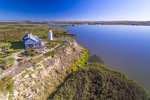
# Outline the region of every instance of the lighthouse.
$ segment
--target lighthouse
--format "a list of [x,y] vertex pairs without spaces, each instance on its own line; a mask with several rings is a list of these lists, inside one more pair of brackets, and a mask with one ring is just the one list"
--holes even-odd
[[53,40],[53,37],[52,30],[49,30],[48,32],[48,36],[49,40]]

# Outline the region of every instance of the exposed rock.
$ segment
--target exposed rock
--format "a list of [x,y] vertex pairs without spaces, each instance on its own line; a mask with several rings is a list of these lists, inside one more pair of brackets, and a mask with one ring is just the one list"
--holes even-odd
[[0,100],[9,100],[8,98],[9,96],[9,92],[7,95],[3,95],[5,94],[0,91]]
[[34,74],[31,74],[32,79],[33,78],[34,78],[38,77]]
[[26,95],[25,93],[25,97],[29,97],[31,95],[27,93]]
[[43,82],[40,84],[43,86],[46,84]]
[[39,92],[39,90],[37,89],[35,89],[35,93],[38,94]]
[[54,55],[54,58],[57,58],[57,55]]
[[31,97],[33,96],[29,94],[29,97],[28,95],[27,100],[32,100]]
[[14,90],[12,94],[14,96],[12,97],[17,97],[18,95],[18,91],[16,90]]
[[23,77],[25,78],[29,78],[29,75],[27,74]]
[[[26,69],[27,70],[27,74],[22,79],[22,74],[15,76],[16,83],[15,81],[14,83],[14,87],[19,93],[20,94],[16,97],[17,98],[13,97],[13,100],[17,99],[24,100],[42,100],[47,98],[47,95],[44,94],[49,94],[48,92],[50,91],[54,91],[57,86],[63,81],[65,76],[67,75],[66,70],[69,68],[67,67],[71,67],[72,63],[73,63],[79,59],[79,56],[77,55],[80,55],[84,52],[81,52],[81,48],[77,43],[77,46],[75,41],[73,41],[65,40],[67,41],[62,44],[64,45],[60,45],[59,48],[60,52],[58,56],[57,52],[58,54],[58,51],[56,51],[55,57],[49,57],[41,59],[40,59],[41,61],[36,65],[39,65],[39,68],[35,70],[33,66],[32,68],[30,64],[30,68]],[[27,67],[27,64],[26,63],[30,63],[32,62],[27,62],[24,64],[25,65],[20,67],[24,67],[26,65]],[[76,49],[75,52],[73,51],[72,47]],[[66,47],[64,48],[62,50],[62,47]],[[31,59],[35,60],[34,58]],[[71,44],[69,43],[72,42]]]

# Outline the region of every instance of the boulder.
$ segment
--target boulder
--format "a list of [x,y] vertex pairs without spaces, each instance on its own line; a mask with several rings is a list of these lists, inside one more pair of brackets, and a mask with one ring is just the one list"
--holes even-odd
[[31,74],[32,79],[33,78],[34,78],[38,77],[34,74]]
[[17,97],[18,95],[18,91],[16,90],[14,90],[12,94],[14,96],[12,97]]
[[29,97],[31,95],[27,93],[26,95],[25,93],[25,97]]
[[29,75],[27,74],[23,77],[25,78],[29,78]]

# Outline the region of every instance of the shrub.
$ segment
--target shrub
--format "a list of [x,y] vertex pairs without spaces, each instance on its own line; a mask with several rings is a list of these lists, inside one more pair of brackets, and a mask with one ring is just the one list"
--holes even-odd
[[50,51],[44,54],[45,57],[52,56],[52,58],[55,54],[55,51]]
[[6,69],[12,66],[10,65],[15,62],[14,61],[17,59],[13,58],[6,58],[8,59],[4,59],[0,60],[0,66],[3,67],[1,68],[5,70]]
[[25,53],[26,56],[35,56],[37,54],[33,51],[35,50],[26,50]]
[[13,63],[16,59],[14,58],[8,58],[9,63]]
[[12,78],[9,76],[5,76],[4,78],[0,80],[0,91],[5,92],[7,91],[12,92],[12,91],[14,87],[13,88],[14,82],[13,83]]
[[88,53],[87,49],[86,49],[82,47],[82,51],[83,53],[80,57],[76,62],[72,64],[72,71],[75,71],[83,67],[87,61],[88,57]]
[[14,53],[16,51],[12,49],[10,49],[6,51],[8,52],[6,53]]
[[28,74],[29,75],[33,74],[35,72],[28,70],[26,71],[21,74],[22,78],[26,77],[24,76]]
[[[103,69],[104,65],[100,64],[95,64],[91,63],[93,64],[87,64],[86,66],[79,70],[72,73],[68,76],[67,76],[65,80],[58,88],[55,92],[51,93],[51,94],[48,99],[57,100],[67,100],[65,99],[72,100],[72,99],[79,100],[150,100],[150,97],[146,90],[134,82],[130,80],[119,75],[113,72],[115,72],[116,71],[106,70],[104,67]],[[108,69],[110,69],[106,67],[107,66],[104,66]]]
[[33,67],[35,71],[40,65],[38,65],[40,64],[36,65]]

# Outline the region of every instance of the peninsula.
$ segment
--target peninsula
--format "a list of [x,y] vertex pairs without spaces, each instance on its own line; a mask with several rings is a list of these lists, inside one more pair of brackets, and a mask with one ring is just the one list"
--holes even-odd
[[[145,100],[150,99],[149,94],[144,88],[135,82],[128,79],[125,75],[115,71],[106,66],[101,63],[97,63],[93,61],[92,63],[88,63],[88,50],[77,43],[72,37],[67,37],[70,33],[59,26],[52,26],[42,22],[37,22],[35,23],[29,22],[7,23],[5,22],[0,24],[0,99],[7,100],[24,100],[28,99],[35,100],[42,100],[51,99],[55,100],[62,99],[75,99],[79,100],[92,99],[121,99],[125,100],[130,99],[140,99]],[[27,36],[32,42],[36,39],[40,39],[36,42],[38,43],[38,48],[31,48],[35,45],[30,45],[25,48],[23,42]],[[53,33],[53,40],[49,40],[48,35],[50,29]],[[44,44],[39,48],[41,42]],[[33,33],[32,34],[26,34],[28,33]]]

